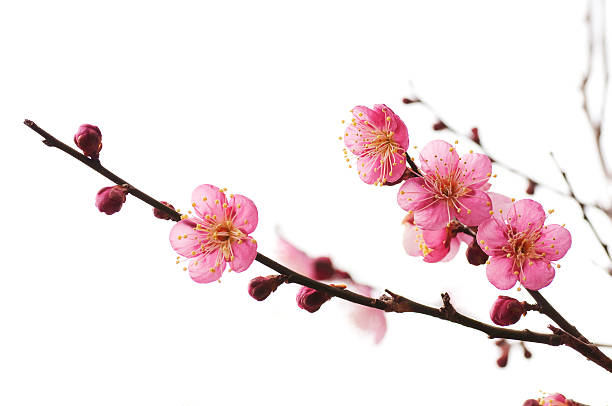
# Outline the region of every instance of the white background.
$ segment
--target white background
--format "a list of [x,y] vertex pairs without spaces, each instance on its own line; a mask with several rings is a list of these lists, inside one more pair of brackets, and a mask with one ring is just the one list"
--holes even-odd
[[[578,90],[586,59],[585,2],[577,1],[286,2],[256,1],[99,2],[24,1],[3,3],[0,19],[0,110],[3,242],[0,276],[0,405],[148,405],[479,404],[518,405],[542,391],[557,392],[592,405],[610,403],[610,375],[569,349],[530,344],[534,357],[526,361],[516,346],[505,370],[494,365],[499,349],[484,334],[420,315],[388,315],[389,333],[379,347],[353,328],[340,301],[334,299],[316,314],[306,313],[295,306],[296,286],[285,286],[263,303],[254,302],[245,291],[250,277],[273,273],[257,263],[243,274],[225,274],[221,284],[197,285],[176,264],[167,238],[171,223],[152,218],[150,207],[131,197],[120,213],[108,217],[94,208],[95,193],[110,182],[63,153],[47,148],[21,122],[27,117],[69,144],[80,123],[98,124],[103,133],[102,163],[147,193],[186,209],[194,186],[208,182],[253,198],[261,214],[255,235],[262,253],[275,257],[275,227],[314,256],[330,254],[338,265],[363,281],[438,307],[440,292],[449,291],[458,310],[485,321],[497,291],[486,279],[483,267],[468,266],[461,251],[453,263],[430,265],[404,254],[401,243],[403,211],[395,204],[397,189],[366,186],[342,159],[343,120],[355,104],[386,103],[407,122],[412,145],[422,146],[434,136],[454,140],[451,134],[431,132],[432,116],[421,107],[401,105],[401,98],[411,93],[410,81],[450,124],[466,132],[475,124],[495,156],[558,188],[565,187],[547,153],[554,150],[584,201],[605,201],[606,192]],[[611,279],[601,267],[607,261],[573,203],[541,190],[535,198],[556,211],[548,222],[567,223],[575,241],[554,282],[541,292],[590,339],[612,343],[610,316]],[[525,181],[499,169],[493,190],[523,199]],[[548,319],[532,313],[516,326],[545,332]],[[593,213],[607,241],[612,241],[610,221]],[[527,300],[526,292],[503,292]],[[461,140],[459,152],[475,147]],[[603,146],[612,150],[609,134]]]

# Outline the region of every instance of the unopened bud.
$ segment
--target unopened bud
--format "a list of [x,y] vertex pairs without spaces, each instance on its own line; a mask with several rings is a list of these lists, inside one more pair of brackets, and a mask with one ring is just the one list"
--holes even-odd
[[477,127],[473,127],[471,130],[470,139],[477,144],[480,145],[479,131]]
[[[160,209],[154,207],[153,209],[153,213],[155,217],[160,219],[167,220],[171,219],[171,218],[170,214]],[[161,201],[162,204],[168,207],[173,210],[175,210],[176,209],[172,205],[167,202],[163,201]]]
[[414,103],[419,101],[420,100],[409,98],[403,98],[402,101],[405,104],[409,104]]
[[311,313],[313,313],[320,309],[321,306],[327,301],[331,299],[330,295],[324,292],[318,291],[314,289],[307,287],[302,287],[296,296],[296,300],[299,307]]
[[448,128],[446,124],[443,121],[439,120],[437,122],[433,124],[432,129],[435,131],[439,131]]
[[129,190],[123,186],[117,185],[115,186],[102,188],[97,194],[95,204],[98,209],[108,215],[114,214],[120,210],[123,204],[126,200],[126,196]]
[[102,143],[101,141],[102,137],[101,132],[98,127],[88,124],[84,124],[79,127],[77,134],[75,134],[74,139],[75,144],[81,149],[86,156],[96,159],[99,157],[99,153],[102,147]]
[[259,301],[263,301],[283,283],[286,281],[286,277],[282,275],[271,275],[263,277],[261,276],[252,279],[249,284],[248,289],[249,295],[255,299]]
[[507,366],[509,356],[510,348],[510,344],[503,339],[501,339],[496,342],[496,346],[500,347],[501,351],[501,355],[500,356],[497,360],[497,365],[501,368],[503,368]]
[[490,311],[491,320],[496,324],[502,326],[506,326],[511,325],[519,321],[519,320],[525,311],[524,304],[513,298],[505,296],[499,296],[497,300],[494,303]]
[[531,195],[533,195],[535,191],[537,184],[536,182],[531,179],[528,179],[528,185],[526,190],[526,194]]
[[314,260],[313,268],[314,270],[312,278],[316,280],[326,280],[332,278],[335,272],[331,259],[328,257],[319,257]]
[[523,404],[523,406],[540,406],[540,404],[538,400],[534,399],[527,399]]
[[469,245],[466,251],[466,257],[469,263],[476,266],[480,265],[485,264],[489,257],[481,248],[474,238]]

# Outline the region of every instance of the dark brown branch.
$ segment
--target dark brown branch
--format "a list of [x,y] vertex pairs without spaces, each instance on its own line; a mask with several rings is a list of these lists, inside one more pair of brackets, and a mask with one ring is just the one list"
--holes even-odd
[[578,204],[581,210],[583,215],[583,219],[587,222],[593,234],[596,238],[606,254],[611,265],[612,265],[612,254],[610,251],[610,247],[603,241],[598,232],[591,221],[586,212],[585,205],[576,197],[575,192],[572,186],[567,177],[566,173],[560,166],[556,160],[553,153],[551,152],[551,156],[563,178],[568,188],[570,197]]
[[549,328],[556,335],[561,338],[561,344],[570,347],[584,356],[591,361],[602,367],[612,373],[612,361],[594,345],[589,343],[585,343],[567,332],[550,325]]
[[57,139],[41,128],[32,121],[26,119],[23,123],[44,138],[43,143],[48,146],[57,148],[65,152],[107,178],[118,185],[127,185],[129,193],[148,204],[169,214],[174,221],[178,221],[181,217],[180,213],[173,210],[136,188],[126,181],[111,172],[102,166],[99,160],[89,158]]
[[[443,305],[440,309],[421,304],[393,293],[387,290],[388,295],[384,295],[379,299],[367,297],[335,286],[322,283],[295,272],[260,253],[257,253],[255,260],[275,271],[287,277],[287,282],[298,284],[312,288],[353,303],[389,312],[395,312],[399,313],[410,312],[418,313],[445,320],[484,332],[491,338],[502,338],[539,343],[555,346],[565,344],[575,349],[588,358],[588,352],[584,352],[582,347],[578,350],[573,342],[560,338],[558,334],[545,334],[532,332],[528,330],[516,330],[497,327],[480,322],[463,315],[456,311],[450,301],[450,296],[446,293],[442,295]],[[25,120],[24,124],[45,138],[44,143],[49,146],[58,148],[75,158],[114,182],[121,185],[128,183],[102,166],[99,161],[90,159],[58,140],[29,120]],[[129,185],[131,194],[148,204],[168,213],[174,221],[180,220],[181,214],[175,211],[137,189]],[[610,371],[607,366],[602,365],[607,359],[612,369],[612,361],[602,354],[604,357],[592,360]]]

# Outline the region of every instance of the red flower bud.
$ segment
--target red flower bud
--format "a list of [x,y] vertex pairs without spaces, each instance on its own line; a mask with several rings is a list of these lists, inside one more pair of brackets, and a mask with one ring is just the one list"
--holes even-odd
[[466,257],[469,263],[476,266],[480,265],[485,264],[489,257],[481,248],[474,238],[469,245],[466,251]]
[[127,187],[117,185],[112,187],[105,187],[100,190],[97,194],[95,204],[100,211],[106,213],[108,216],[117,212],[121,209],[122,205],[126,200],[126,196],[128,192]]
[[271,275],[263,277],[261,276],[252,279],[249,284],[248,289],[249,295],[255,299],[259,301],[263,301],[283,283],[286,281],[286,277],[283,275]]
[[475,127],[471,129],[471,132],[470,139],[477,144],[480,145],[479,131],[477,127]]
[[448,128],[446,124],[440,120],[439,120],[435,123],[434,123],[432,127],[434,131],[439,131]]
[[324,292],[318,291],[314,289],[306,287],[302,287],[296,296],[296,300],[299,307],[311,313],[313,313],[320,309],[321,306],[327,301],[331,299],[330,295]]
[[316,280],[326,280],[332,278],[335,272],[331,259],[328,257],[319,257],[314,260],[313,266],[314,270],[312,278]]
[[496,324],[502,326],[507,326],[517,322],[525,311],[524,304],[513,298],[505,296],[499,296],[497,300],[494,303],[490,311],[491,320]]
[[[165,220],[167,220],[171,219],[171,216],[166,212],[157,208],[153,208],[153,215],[157,218]],[[173,205],[169,204],[168,202],[162,201],[161,202],[162,204],[168,207],[173,210],[175,210],[174,209]]]
[[496,345],[501,348],[501,353],[500,357],[496,360],[498,367],[503,368],[507,366],[509,356],[510,348],[511,348],[510,344],[503,339],[499,339],[501,340],[496,341]]
[[531,179],[528,179],[528,185],[526,190],[526,194],[531,195],[533,195],[535,191],[537,184],[536,182]]
[[523,404],[523,406],[540,406],[540,404],[538,400],[534,399],[527,399]]
[[420,101],[416,99],[407,98],[403,98],[402,101],[405,104],[409,104],[414,103]]
[[79,127],[77,134],[75,134],[74,139],[75,144],[81,149],[86,156],[96,159],[99,157],[99,153],[102,147],[102,141],[101,143],[102,136],[100,131],[98,127],[88,124],[84,124]]

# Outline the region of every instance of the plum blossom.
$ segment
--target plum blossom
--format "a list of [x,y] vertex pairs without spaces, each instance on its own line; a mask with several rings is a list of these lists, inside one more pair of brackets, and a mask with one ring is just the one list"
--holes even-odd
[[435,140],[428,143],[421,152],[420,158],[422,177],[415,177],[407,179],[400,189],[397,199],[400,206],[410,214],[414,214],[414,223],[425,230],[441,230],[450,222],[455,219],[468,226],[477,226],[492,215],[491,200],[485,191],[490,187],[488,183],[492,168],[490,159],[485,155],[471,152],[460,157],[452,145],[442,140]]
[[128,191],[127,187],[120,185],[116,185],[111,187],[105,187],[99,190],[96,196],[95,204],[99,211],[111,215],[119,211],[124,203],[126,202],[126,198]]
[[278,253],[280,262],[295,271],[303,275],[316,280],[328,280],[332,279],[339,280],[351,279],[349,274],[335,268],[329,257],[311,257],[307,254],[299,249],[283,238],[279,237],[278,246]]
[[180,255],[190,259],[188,267],[191,278],[198,283],[207,283],[219,280],[228,263],[234,272],[244,272],[255,259],[257,252],[257,242],[248,235],[255,230],[258,220],[258,213],[255,204],[245,196],[239,195],[229,195],[229,201],[224,193],[225,189],[220,189],[211,185],[205,184],[197,187],[192,193],[192,205],[197,217],[184,218],[173,227],[170,233],[170,243],[174,250]]
[[456,255],[462,242],[469,244],[474,238],[458,231],[460,226],[456,221],[452,221],[441,229],[437,230],[424,230],[414,224],[413,216],[410,214],[404,218],[403,223],[405,226],[403,242],[405,250],[410,256],[421,256],[425,262],[433,263],[436,262],[446,262],[452,260]]
[[347,150],[357,157],[358,174],[365,183],[379,185],[399,180],[406,168],[406,150],[409,144],[408,130],[403,122],[390,108],[383,104],[377,104],[371,109],[364,106],[357,106],[352,109],[353,116],[352,121],[345,131],[344,140],[346,146],[345,155],[347,155]]
[[550,284],[556,273],[552,262],[561,259],[571,246],[571,236],[568,230],[558,224],[544,225],[546,215],[541,205],[531,199],[525,199],[516,202],[504,210],[500,209],[488,220],[479,225],[477,240],[483,251],[490,256],[486,271],[488,280],[499,289],[505,290],[511,288],[518,282],[528,289],[538,290]]
[[574,401],[567,399],[560,393],[555,393],[557,394],[550,395],[543,398],[539,398],[538,400],[533,399],[529,399],[523,403],[523,406],[571,406],[576,404]]
[[97,126],[88,124],[84,124],[79,127],[77,132],[74,136],[74,143],[82,150],[85,155],[94,159],[98,159],[102,146],[102,141],[101,143],[102,136],[101,132]]
[[514,324],[519,321],[521,317],[526,311],[524,305],[516,299],[506,296],[499,295],[493,305],[490,311],[490,319],[496,324],[502,326],[506,326]]

